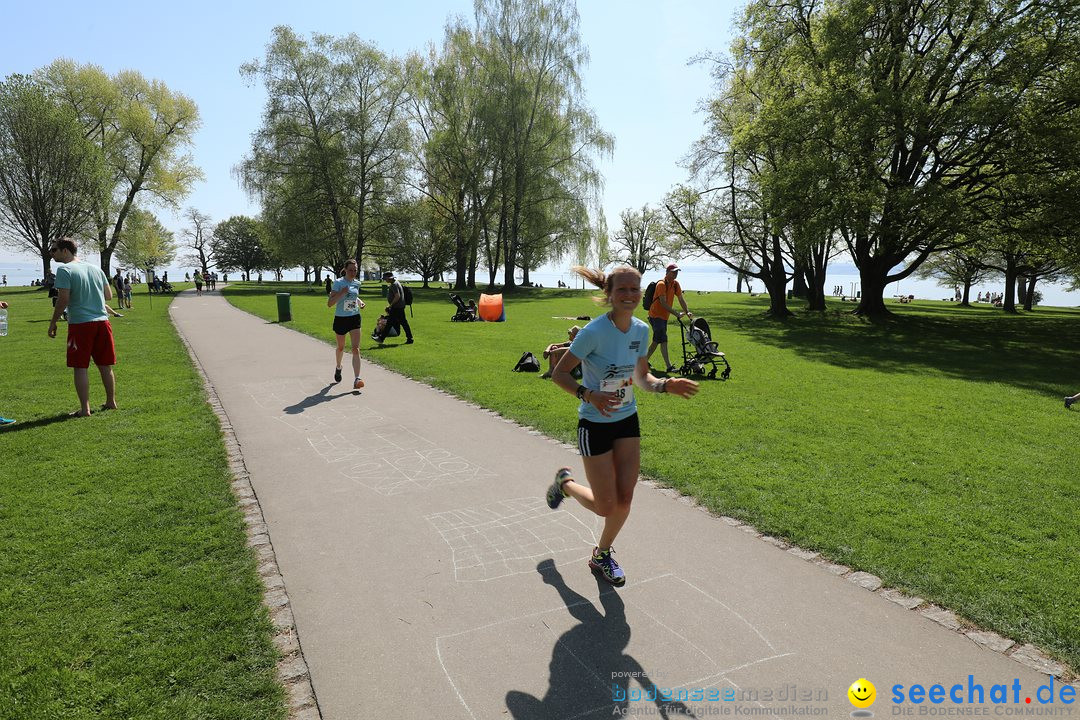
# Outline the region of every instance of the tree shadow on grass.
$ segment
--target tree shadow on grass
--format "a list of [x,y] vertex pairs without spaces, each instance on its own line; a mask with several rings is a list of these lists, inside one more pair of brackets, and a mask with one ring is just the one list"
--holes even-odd
[[1000,383],[1044,393],[1060,394],[1062,382],[1070,380],[1062,371],[1073,364],[1080,349],[1080,317],[1074,313],[1057,313],[1045,316],[987,314],[970,315],[952,308],[919,309],[918,313],[898,315],[884,322],[873,324],[852,317],[798,316],[779,323],[743,315],[730,318],[721,324],[753,340],[787,350],[814,361],[851,369],[870,369],[911,375],[930,370],[959,379]]

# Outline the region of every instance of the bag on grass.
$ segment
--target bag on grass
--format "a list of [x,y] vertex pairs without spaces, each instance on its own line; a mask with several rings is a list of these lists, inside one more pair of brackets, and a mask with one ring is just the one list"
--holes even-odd
[[539,372],[541,366],[539,361],[530,351],[525,351],[513,369],[514,372]]

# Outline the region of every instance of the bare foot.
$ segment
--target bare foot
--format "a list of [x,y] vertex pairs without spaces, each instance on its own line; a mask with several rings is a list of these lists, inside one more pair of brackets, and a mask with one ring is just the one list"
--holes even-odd
[[88,412],[84,412],[81,410],[77,410],[68,414],[69,417],[88,417],[92,414]]
[[110,410],[115,410],[119,407],[114,403],[106,403],[101,406],[101,411]]

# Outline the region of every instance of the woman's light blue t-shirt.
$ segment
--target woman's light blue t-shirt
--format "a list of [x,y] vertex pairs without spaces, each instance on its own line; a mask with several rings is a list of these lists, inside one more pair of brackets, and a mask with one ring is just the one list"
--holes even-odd
[[638,360],[646,355],[648,346],[649,326],[637,317],[632,318],[630,328],[624,333],[613,324],[607,313],[593,320],[578,333],[569,350],[576,357],[582,361],[583,385],[589,389],[619,393],[623,399],[622,404],[605,417],[589,403],[582,402],[578,410],[579,418],[595,422],[614,422],[627,418],[636,412],[636,400],[634,396],[633,373]]
[[349,291],[336,302],[335,316],[348,317],[355,316],[360,314],[358,296],[361,286],[359,279],[350,281],[343,277],[335,280],[332,285],[332,293],[335,293],[347,287]]

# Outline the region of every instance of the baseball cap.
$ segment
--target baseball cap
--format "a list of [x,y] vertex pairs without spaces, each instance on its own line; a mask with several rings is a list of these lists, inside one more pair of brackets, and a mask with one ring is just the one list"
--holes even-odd
[[671,263],[666,266],[666,271],[672,271],[676,272],[680,269],[677,264],[673,263]]

